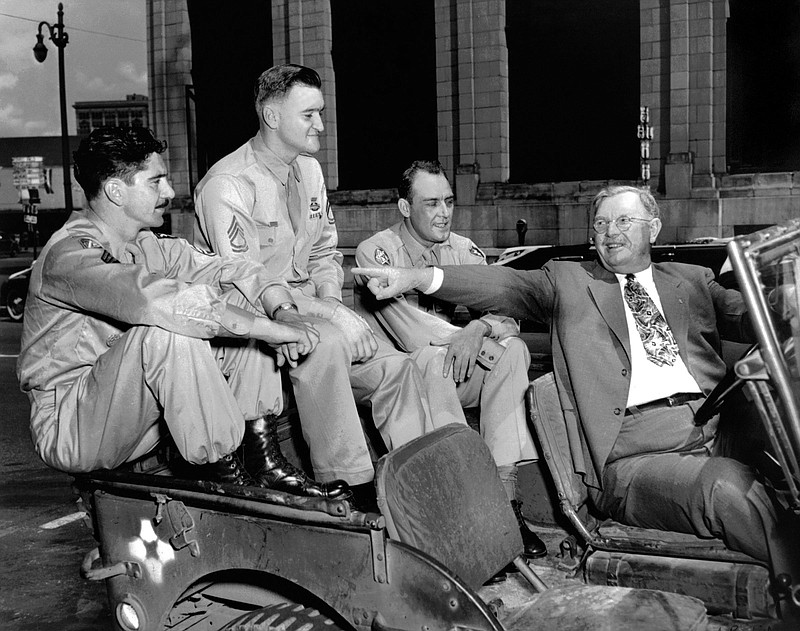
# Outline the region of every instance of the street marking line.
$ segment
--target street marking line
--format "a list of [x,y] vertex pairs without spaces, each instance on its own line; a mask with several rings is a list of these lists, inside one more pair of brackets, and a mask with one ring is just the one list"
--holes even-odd
[[0,354],[0,358],[18,358],[18,354],[12,355],[10,355]]
[[41,529],[55,529],[79,520],[83,518],[86,513],[82,511],[80,511],[57,519],[46,523],[40,526]]

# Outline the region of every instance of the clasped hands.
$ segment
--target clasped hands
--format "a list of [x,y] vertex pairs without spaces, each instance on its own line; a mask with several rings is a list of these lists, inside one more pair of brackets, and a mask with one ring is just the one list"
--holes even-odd
[[292,367],[296,367],[301,357],[310,354],[319,342],[320,336],[312,321],[293,310],[281,310],[275,316],[274,321],[267,318],[257,318],[251,334],[252,338],[262,340],[276,351],[276,362],[279,367],[287,363]]

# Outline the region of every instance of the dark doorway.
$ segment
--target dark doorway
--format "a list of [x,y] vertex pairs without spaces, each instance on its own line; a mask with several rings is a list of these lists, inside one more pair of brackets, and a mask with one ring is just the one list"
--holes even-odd
[[727,25],[727,155],[729,172],[736,173],[775,171],[792,171],[800,169],[800,0],[729,0],[730,14]]
[[509,53],[510,149],[511,181],[528,183],[596,179],[637,179],[639,170],[639,145],[636,135],[640,102],[639,0],[506,0],[506,30]]
[[339,189],[391,188],[396,186],[402,172],[415,159],[438,158],[434,2],[427,0],[405,0],[401,2],[377,2],[373,0],[331,0],[333,35],[333,62],[336,80],[336,115],[338,135],[338,159]]
[[210,2],[206,0],[187,0],[192,38],[192,74],[196,119],[198,165],[197,170],[200,177],[218,160],[245,142],[258,131],[258,121],[254,108],[253,86],[257,77],[273,64],[271,6],[270,2]]

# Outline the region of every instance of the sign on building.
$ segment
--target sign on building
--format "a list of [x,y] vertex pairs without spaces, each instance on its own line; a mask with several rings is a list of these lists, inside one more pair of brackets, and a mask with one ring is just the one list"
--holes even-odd
[[21,189],[26,188],[36,188],[45,186],[45,176],[42,156],[32,156],[30,157],[12,157],[13,177],[13,185],[17,188]]

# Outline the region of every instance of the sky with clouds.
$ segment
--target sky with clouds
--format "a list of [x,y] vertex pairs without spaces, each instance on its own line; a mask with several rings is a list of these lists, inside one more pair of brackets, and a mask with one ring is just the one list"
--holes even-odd
[[[70,134],[76,134],[75,113],[71,105],[77,101],[124,100],[126,95],[135,93],[147,95],[146,0],[63,0],[65,30],[69,37],[65,50],[67,114]],[[34,60],[33,49],[39,22],[46,21],[52,25],[57,21],[58,2],[54,0],[0,0],[0,138],[61,135],[58,84],[58,50],[50,40],[47,28],[43,27],[48,54],[43,64]]]

